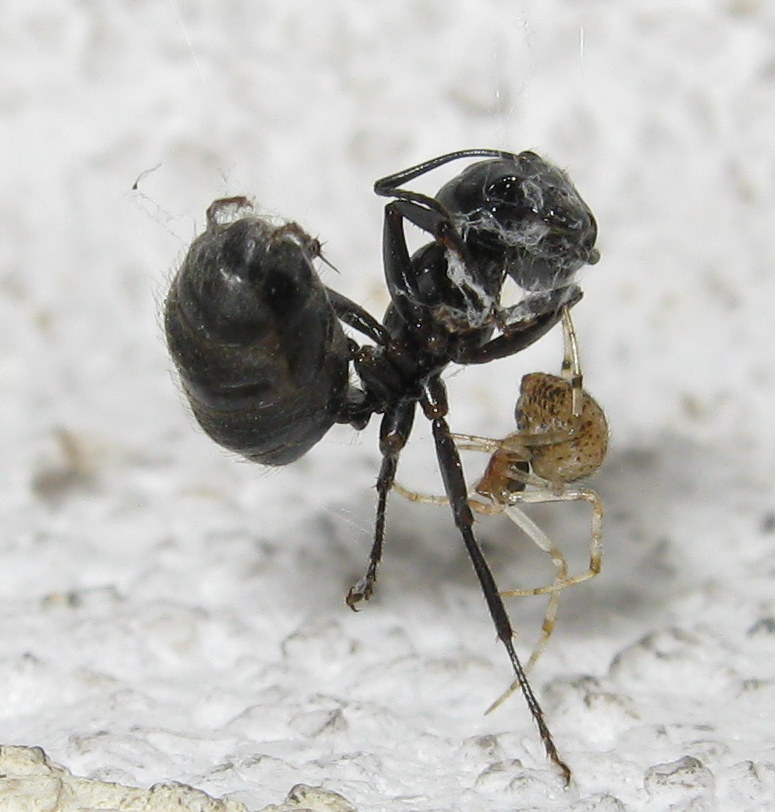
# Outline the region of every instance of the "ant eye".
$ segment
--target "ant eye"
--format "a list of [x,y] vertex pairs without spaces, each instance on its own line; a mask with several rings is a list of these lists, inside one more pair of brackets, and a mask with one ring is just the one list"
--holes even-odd
[[498,212],[505,216],[513,218],[526,216],[531,210],[531,203],[527,200],[521,184],[513,174],[509,173],[490,183],[484,190],[484,196],[487,204],[493,212]]

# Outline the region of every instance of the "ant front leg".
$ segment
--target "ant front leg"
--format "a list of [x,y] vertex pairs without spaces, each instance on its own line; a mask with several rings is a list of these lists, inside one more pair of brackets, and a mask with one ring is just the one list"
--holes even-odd
[[[394,308],[404,324],[416,326],[425,336],[426,345],[430,350],[435,342],[445,342],[448,336],[441,326],[433,320],[430,310],[435,302],[427,301],[427,288],[431,288],[438,294],[452,285],[448,272],[448,268],[466,269],[467,255],[463,242],[445,210],[434,199],[420,194],[407,192],[405,197],[392,202],[385,207],[383,237],[383,261],[386,281]],[[412,257],[408,249],[404,227],[405,219],[430,235],[434,240],[422,248]],[[472,300],[472,307],[478,311],[487,307],[476,290],[465,284],[464,272],[456,288],[458,294]],[[433,284],[429,284],[427,273],[432,268]]]
[[377,570],[381,560],[384,540],[387,497],[394,483],[400,453],[409,438],[413,423],[416,400],[400,400],[397,405],[384,415],[380,429],[380,450],[382,454],[382,461],[377,481],[378,500],[375,524],[374,538],[366,574],[349,590],[346,600],[347,605],[356,612],[356,605],[362,600],[370,600],[377,577]]
[[570,784],[571,770],[560,757],[547,724],[541,707],[531,687],[513,644],[513,631],[509,618],[490,569],[480,546],[473,533],[473,515],[469,502],[461,460],[453,437],[445,418],[447,411],[446,392],[440,377],[433,377],[426,384],[422,405],[426,415],[432,422],[432,430],[441,474],[457,528],[462,536],[480,584],[498,636],[506,649],[516,678],[532,716],[538,728],[547,755],[562,771],[566,784]]
[[479,364],[511,356],[530,346],[553,328],[582,297],[583,293],[577,285],[572,285],[542,294],[541,308],[531,306],[520,310],[522,303],[504,311],[507,316],[503,322],[500,335],[480,346],[467,347],[454,359],[460,364]]

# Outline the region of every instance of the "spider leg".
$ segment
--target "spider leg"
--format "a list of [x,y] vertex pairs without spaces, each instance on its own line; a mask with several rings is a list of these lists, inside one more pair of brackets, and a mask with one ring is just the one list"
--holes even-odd
[[473,515],[468,501],[467,490],[459,454],[444,415],[446,411],[446,397],[441,380],[437,377],[429,381],[422,404],[426,415],[432,422],[432,429],[440,469],[456,526],[463,537],[466,548],[479,581],[499,638],[505,647],[518,683],[539,731],[547,755],[562,771],[567,785],[570,781],[571,773],[569,768],[560,758],[538,701],[531,687],[513,644],[513,630],[502,600],[488,564],[473,532]]
[[358,602],[371,598],[377,578],[377,570],[381,560],[384,540],[387,497],[393,485],[398,464],[399,455],[410,435],[413,423],[416,401],[412,400],[402,400],[391,410],[384,415],[380,429],[380,450],[382,454],[382,461],[376,485],[378,497],[374,536],[367,569],[365,575],[350,589],[346,598],[347,605],[355,611]]
[[[603,547],[602,530],[604,507],[602,500],[594,490],[579,486],[566,486],[561,493],[534,491],[514,493],[514,501],[526,504],[535,504],[565,501],[588,501],[592,509],[589,557],[589,565],[586,571],[570,578],[567,574],[550,585],[529,590],[514,590],[501,593],[505,597],[546,594],[550,594],[590,579],[600,573],[602,566]],[[526,520],[533,524],[522,511],[510,506],[506,511],[510,518],[527,532],[536,544],[550,551],[539,542],[539,536],[528,531],[522,521]],[[537,526],[533,525],[540,536],[551,544],[547,537]]]
[[[514,506],[498,502],[483,502],[469,495],[468,502],[474,511],[488,516],[504,512],[541,549],[549,555],[556,569],[556,574],[542,624],[542,633],[525,667],[528,674],[543,652],[555,627],[560,597],[560,585],[568,579],[568,564],[562,553],[542,530],[525,513]],[[459,450],[499,451],[511,438],[500,440],[475,435],[451,434]],[[449,499],[445,497],[414,492],[395,482],[394,487],[404,498],[421,503],[439,505],[449,504]],[[525,471],[514,468],[509,475],[512,480],[544,488],[546,484],[542,479]],[[532,589],[502,591],[501,596],[532,596],[541,593]],[[521,449],[518,435],[510,444],[514,451]],[[494,709],[510,691],[490,708]]]
[[[423,504],[429,504],[437,506],[446,506],[450,504],[450,499],[446,496],[434,495],[414,491],[406,488],[396,481],[392,484],[394,490],[407,500]],[[476,512],[486,515],[495,515],[504,511],[504,507],[501,505],[486,503],[469,496],[468,501],[471,508]]]
[[[545,594],[550,595],[544,620],[542,636],[526,666],[526,671],[534,664],[543,651],[554,629],[560,593],[564,589],[592,578],[600,572],[602,563],[602,523],[604,510],[602,501],[596,493],[589,488],[567,488],[562,494],[531,492],[515,494],[519,501],[525,503],[538,503],[554,501],[569,501],[584,500],[589,501],[592,507],[592,527],[589,569],[580,575],[569,577],[566,559],[546,535],[525,513],[514,506],[504,506],[504,511],[536,544],[550,554],[557,570],[557,576],[550,586],[524,590],[510,590],[501,592],[502,597],[530,596]],[[516,679],[503,694],[488,708],[487,714],[498,707],[521,687]]]
[[[531,670],[545,649],[550,637],[554,630],[556,623],[557,612],[559,607],[560,591],[551,593],[545,612],[541,635],[525,667],[526,673]],[[518,680],[514,680],[509,686],[485,711],[485,715],[491,713],[512,696],[521,687]]]
[[449,504],[449,499],[445,496],[441,496],[422,493],[411,490],[404,487],[399,483],[394,481],[393,485],[393,489],[406,499],[412,501],[424,504],[430,504],[440,506]]
[[[468,502],[471,508],[476,512],[487,515],[494,515],[505,512],[540,548],[549,554],[557,570],[554,584],[562,587],[549,591],[549,598],[542,625],[542,633],[525,667],[528,674],[545,649],[549,639],[555,628],[561,589],[567,586],[568,567],[565,559],[561,552],[532,520],[515,507],[499,504],[486,503],[469,497]],[[419,503],[440,506],[447,505],[451,502],[448,497],[421,493],[404,488],[400,483],[394,482],[393,489],[406,499]],[[532,596],[539,594],[534,589],[501,591],[501,597]],[[489,708],[487,712],[494,709],[512,693],[511,688]]]
[[[502,597],[533,596],[547,593],[549,597],[544,616],[541,635],[532,652],[524,670],[529,673],[545,649],[556,625],[561,590],[579,581],[568,578],[568,564],[561,551],[538,525],[515,505],[486,503],[468,496],[468,503],[475,512],[487,515],[493,515],[503,512],[541,549],[549,555],[556,569],[556,577],[551,586],[520,590],[507,590],[500,593]],[[450,504],[449,497],[422,493],[405,488],[397,482],[392,486],[398,493],[410,501],[440,506]],[[515,680],[503,694],[488,708],[487,713],[495,709],[521,687],[519,681]],[[546,488],[546,482],[526,472],[514,471],[514,478],[524,479],[528,483]],[[460,436],[469,438],[473,441],[488,440],[470,435],[450,435],[455,439]],[[542,501],[545,497],[545,491],[540,494],[541,499],[528,498],[520,501]],[[485,450],[478,441],[471,448]],[[459,450],[462,444],[456,443]],[[582,581],[586,578],[578,576]]]
[[[547,646],[550,637],[554,630],[559,607],[560,591],[568,585],[568,564],[561,551],[535,522],[531,519],[521,510],[513,505],[503,505],[503,511],[538,547],[549,555],[556,571],[542,625],[542,634],[535,647],[526,666],[527,671],[533,667]],[[539,594],[545,594],[532,589],[524,590],[510,590],[501,592],[502,597],[533,596]]]
[[452,433],[452,436],[456,443],[459,450],[468,450],[481,451],[487,453],[491,453],[500,449],[503,444],[504,440],[475,435]]
[[561,376],[571,383],[571,408],[574,421],[581,417],[583,405],[583,376],[580,361],[576,334],[569,307],[565,305],[562,309],[562,317],[564,348],[563,360],[561,367]]
[[502,591],[501,595],[505,597],[530,596],[559,591],[556,585],[567,581],[568,575],[568,567],[566,559],[562,553],[540,527],[521,510],[514,505],[502,505],[502,510],[538,547],[549,555],[557,572],[555,579],[554,586],[522,590],[514,590]]
[[[561,591],[567,585],[568,565],[562,553],[536,523],[522,511],[512,505],[501,505],[502,509],[511,520],[520,527],[533,542],[550,556],[555,567],[556,575],[552,586],[557,588],[551,589],[543,620],[541,636],[535,646],[525,668],[529,672],[543,653],[554,630],[558,611]],[[490,713],[502,704],[520,687],[516,679],[489,707],[485,713]],[[540,589],[510,590],[501,592],[501,597],[532,596],[542,593]]]
[[[525,671],[529,672],[535,664],[545,649],[550,637],[554,630],[556,623],[557,612],[559,607],[560,591],[555,591],[550,595],[545,612],[541,635],[525,667]],[[484,714],[488,714],[496,709],[521,688],[519,681],[515,679],[509,686],[486,710]],[[533,594],[529,591],[525,591],[526,595]],[[512,593],[500,593],[503,595]]]

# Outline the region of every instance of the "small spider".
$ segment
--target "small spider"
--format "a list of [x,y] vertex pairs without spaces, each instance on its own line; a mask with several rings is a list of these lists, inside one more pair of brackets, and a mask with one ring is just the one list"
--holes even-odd
[[[608,443],[608,427],[604,411],[584,389],[576,336],[569,308],[562,309],[564,353],[560,377],[544,373],[531,373],[523,376],[515,414],[518,430],[503,439],[453,433],[458,449],[492,453],[483,477],[476,485],[468,501],[473,511],[486,515],[504,513],[542,550],[550,556],[556,571],[553,583],[542,587],[501,591],[503,598],[548,594],[549,598],[539,639],[526,666],[530,670],[544,650],[555,627],[561,590],[592,578],[600,572],[602,561],[602,524],[604,509],[602,501],[595,491],[574,483],[595,473],[604,462]],[[579,500],[588,501],[593,509],[588,570],[572,577],[563,553],[546,534],[518,505]],[[413,492],[395,482],[394,487],[406,499],[429,504],[448,504],[448,498]],[[521,686],[516,680],[486,711],[491,712]]]

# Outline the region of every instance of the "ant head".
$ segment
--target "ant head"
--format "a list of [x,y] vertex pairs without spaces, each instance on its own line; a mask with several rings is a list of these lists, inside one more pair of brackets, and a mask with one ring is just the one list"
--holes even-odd
[[511,158],[502,158],[475,163],[439,190],[437,199],[447,210],[474,257],[498,264],[525,291],[551,290],[566,286],[581,267],[599,261],[599,252],[594,248],[598,230],[593,215],[566,174],[534,153],[528,151]]

